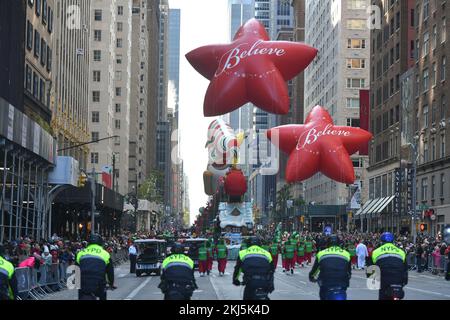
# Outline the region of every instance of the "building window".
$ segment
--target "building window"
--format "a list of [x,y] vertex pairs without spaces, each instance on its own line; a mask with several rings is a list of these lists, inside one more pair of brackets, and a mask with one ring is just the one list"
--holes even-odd
[[122,48],[123,46],[123,42],[122,38],[117,38],[116,41],[116,47],[118,48]]
[[33,96],[37,98],[38,97],[39,87],[39,79],[38,75],[34,72],[33,73]]
[[40,62],[42,66],[45,66],[46,60],[46,50],[47,46],[45,41],[44,38],[41,38],[41,47]]
[[101,50],[94,50],[93,54],[94,56],[94,61],[96,62],[100,62],[101,60]]
[[117,30],[118,32],[122,32],[123,30],[123,22],[117,22]]
[[445,183],[445,174],[443,173],[441,173],[440,178],[440,197],[442,198],[444,197]]
[[48,20],[47,29],[50,34],[52,33],[53,29],[53,11],[49,5],[48,10]]
[[144,112],[142,111],[140,111],[139,114],[140,114],[140,118],[144,118],[143,117]]
[[362,19],[348,19],[347,22],[347,28],[349,29],[362,30],[366,28],[367,24],[366,25],[366,20]]
[[123,15],[123,10],[124,12],[123,8],[124,10],[123,6],[118,6],[118,15]]
[[446,154],[445,150],[446,146],[446,144],[445,135],[441,135],[440,138],[441,136],[440,153],[440,158],[445,158]]
[[422,201],[426,201],[427,200],[428,192],[428,178],[423,178],[421,182],[421,197]]
[[25,86],[28,92],[32,93],[32,70],[31,68],[27,63],[26,68],[26,78],[25,82],[26,82]]
[[93,71],[93,81],[96,82],[100,82],[101,80],[101,72],[96,70],[97,71]]
[[348,0],[347,3],[347,8],[350,9],[358,10],[359,9],[365,9],[366,7],[366,1],[364,0]]
[[120,119],[116,119],[115,122],[115,129],[120,129]]
[[446,102],[446,95],[443,95],[441,98],[441,108],[440,112],[441,120],[444,120],[445,122],[445,118]]
[[120,136],[116,136],[114,139],[114,144],[116,145],[120,145]]
[[38,17],[40,16],[41,12],[41,0],[35,0],[36,3],[35,8],[35,12]]
[[102,37],[102,33],[101,30],[94,30],[94,41],[101,41]]
[[428,68],[427,68],[423,70],[423,92],[427,92],[429,89],[429,72]]
[[99,132],[91,132],[91,141],[98,141],[99,139]]
[[365,86],[365,79],[355,78],[348,78],[347,81],[347,88],[364,88]]
[[92,111],[91,114],[91,121],[94,123],[99,123],[99,112],[97,111]]
[[441,33],[441,43],[445,42],[446,40],[446,17],[444,17],[442,18]]
[[422,57],[426,57],[428,55],[429,51],[429,32],[425,32],[424,34],[423,45]]
[[428,123],[429,119],[428,114],[429,112],[428,105],[424,105],[423,108],[423,117],[424,121],[423,128],[424,129],[428,128]]
[[30,21],[27,20],[27,40],[26,38],[27,43],[27,47],[30,51],[33,47],[33,26]]
[[36,30],[35,29],[34,36],[34,55],[37,57],[39,57],[40,49],[40,43],[41,43],[40,39],[40,35],[38,31]]
[[435,24],[432,29],[432,49],[434,50],[436,48],[437,42],[437,27]]
[[361,69],[365,68],[365,59],[357,59],[351,58],[353,59],[347,59],[347,68],[352,69]]
[[441,60],[441,81],[444,81],[446,78],[446,56],[443,56]]
[[347,126],[355,127],[359,127],[360,125],[360,119],[358,118],[347,118]]
[[139,129],[142,130],[143,130],[143,123],[139,123]]
[[432,64],[431,79],[431,83],[433,87],[436,86],[436,77],[437,79],[436,75],[437,71],[436,63],[434,63]]
[[115,74],[115,80],[120,80],[118,81],[122,80],[122,72],[120,71],[116,71]]
[[431,199],[435,199],[435,176],[432,176],[431,179]]
[[121,104],[117,103],[115,105],[115,111],[116,113],[120,113],[121,111]]
[[45,83],[43,79],[40,79],[39,97],[39,100],[43,103],[45,104]]
[[431,161],[435,161],[436,159],[436,139],[433,138],[432,141],[432,146],[431,157]]
[[96,152],[92,152],[91,155],[91,164],[98,164],[99,160],[99,154]]
[[92,94],[92,101],[95,102],[100,102],[100,91],[93,91]]
[[366,40],[364,39],[348,39],[348,48],[351,49],[364,49],[366,46]]
[[424,0],[423,5],[423,19],[424,21],[428,19],[429,15],[429,0]]
[[94,13],[94,17],[95,21],[102,21],[102,10],[100,9],[95,9]]
[[424,148],[423,146],[423,160],[424,162],[422,163],[427,163],[429,160],[429,152],[428,143],[426,140],[423,144]]
[[117,96],[121,96],[122,94],[122,92],[121,87],[116,87],[115,90],[115,95]]
[[117,54],[116,57],[116,63],[118,64],[122,64],[122,55],[121,54]]
[[47,66],[46,68],[48,72],[51,72],[52,56],[52,51],[48,45],[47,46]]

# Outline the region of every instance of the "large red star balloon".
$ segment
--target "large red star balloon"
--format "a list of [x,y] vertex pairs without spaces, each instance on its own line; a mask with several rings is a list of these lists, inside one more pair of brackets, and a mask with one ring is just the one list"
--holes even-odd
[[307,117],[304,125],[289,125],[281,126],[268,130],[267,134],[268,138],[284,152],[289,154],[286,171],[286,181],[290,183],[306,180],[318,172],[322,172],[323,174],[336,181],[348,184],[354,183],[355,179],[353,164],[349,155],[353,154],[370,141],[372,134],[362,129],[353,127],[339,126],[334,125],[331,117],[327,111],[321,106],[315,106]]
[[186,57],[190,63],[198,72],[211,81],[206,93],[204,103],[204,116],[211,116],[223,115],[236,109],[249,102],[268,112],[278,114],[286,114],[289,110],[289,96],[286,82],[294,77],[308,66],[317,54],[317,49],[304,44],[285,41],[269,41],[269,37],[263,25],[257,19],[251,19],[238,30],[231,44],[221,45],[211,45],[198,48],[188,53]]

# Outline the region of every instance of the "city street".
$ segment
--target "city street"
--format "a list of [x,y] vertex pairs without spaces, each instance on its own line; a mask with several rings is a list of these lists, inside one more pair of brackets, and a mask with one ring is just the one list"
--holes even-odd
[[[113,291],[108,291],[108,300],[162,300],[163,296],[158,286],[160,277],[154,276],[145,276],[137,278],[134,274],[129,274],[129,264],[123,264],[115,269],[116,283],[117,289]],[[269,297],[274,300],[319,300],[319,290],[317,284],[309,282],[308,277],[311,266],[295,270],[294,275],[287,275],[283,273],[280,264],[276,271],[275,280],[275,290]],[[236,287],[231,284],[231,277],[235,262],[231,261],[227,266],[225,276],[219,278],[216,261],[211,276],[200,277],[196,271],[197,284],[199,289],[194,292],[192,300],[242,300],[243,292],[243,287]],[[446,282],[443,278],[429,273],[419,273],[412,271],[409,275],[409,283],[405,290],[405,300],[450,300],[450,282]],[[348,300],[376,300],[379,292],[367,289],[365,276],[363,271],[353,270],[350,286],[348,290]],[[77,300],[77,290],[65,290],[48,296],[46,300]]]

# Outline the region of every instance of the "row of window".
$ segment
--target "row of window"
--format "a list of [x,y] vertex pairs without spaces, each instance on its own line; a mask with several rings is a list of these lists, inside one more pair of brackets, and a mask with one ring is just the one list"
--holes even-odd
[[28,4],[31,8],[35,5],[35,13],[37,17],[40,17],[42,12],[42,23],[43,25],[47,25],[47,29],[49,33],[52,33],[53,29],[53,11],[51,7],[47,5],[47,0],[28,0]]
[[[416,75],[416,97],[418,97],[421,92],[428,92],[430,88],[430,84],[433,87],[437,85],[437,78],[438,80],[437,71],[437,67],[434,61],[431,68],[431,75],[429,68],[423,69],[422,76],[422,90],[420,90],[419,85],[419,75]],[[439,61],[440,63],[439,74],[440,72],[440,78],[439,76],[440,81],[446,81],[446,56],[442,56]]]
[[436,176],[431,176],[431,188],[430,193],[429,195],[428,188],[428,178],[422,178],[421,181],[421,190],[420,194],[421,198],[420,198],[422,202],[427,201],[430,199],[433,200],[438,196],[441,198],[445,197],[446,190],[445,179],[445,175],[443,172],[439,177],[439,195],[437,195],[436,190],[436,185],[437,181],[436,180]]
[[45,79],[41,78],[38,73],[34,71],[30,65],[26,64],[25,69],[25,87],[27,91],[33,95],[36,99],[40,101],[45,105],[47,100],[46,97],[46,83]]
[[[446,95],[442,95],[441,100],[439,111],[439,115],[438,113],[438,109],[436,100],[433,100],[431,108],[431,118],[429,115],[429,108],[428,104],[425,104],[422,109],[423,117],[422,116],[423,124],[422,129],[426,129],[429,125],[431,119],[431,125],[435,125],[437,121],[445,119],[446,115],[445,113],[447,106],[446,99]],[[418,119],[416,119],[417,123],[416,124],[416,131],[418,131]]]
[[376,105],[377,106],[381,106],[383,102],[384,103],[391,97],[400,90],[400,75],[398,74],[393,78],[392,78],[388,81],[387,81],[381,86],[376,89],[374,88],[373,92],[371,95],[370,100],[371,108],[374,109]]
[[394,124],[399,122],[400,118],[400,108],[398,104],[396,107],[389,110],[378,116],[377,117],[376,119],[372,119],[371,125],[371,129],[374,134],[378,134],[384,131]]
[[[34,55],[40,62],[43,67],[47,66],[45,67],[49,73],[51,71],[52,55],[52,51],[44,39],[37,30],[33,30],[33,26],[29,20],[27,21],[26,42],[26,46],[29,51],[34,50]],[[34,48],[32,47],[34,42]],[[33,36],[34,33],[34,38]]]

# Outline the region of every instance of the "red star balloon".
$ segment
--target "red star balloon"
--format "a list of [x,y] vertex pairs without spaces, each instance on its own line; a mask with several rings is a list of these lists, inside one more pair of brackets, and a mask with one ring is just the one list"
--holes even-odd
[[281,126],[268,130],[267,134],[268,138],[284,152],[289,154],[286,171],[286,181],[290,183],[306,180],[318,172],[321,172],[328,177],[336,181],[348,184],[354,183],[355,179],[353,164],[349,155],[353,154],[371,140],[372,134],[362,129],[353,127],[339,126],[334,125],[331,117],[327,111],[321,106],[315,106],[307,117],[304,125],[289,125]]
[[268,112],[278,114],[286,114],[289,110],[289,96],[286,82],[294,77],[308,66],[317,54],[317,49],[304,44],[285,41],[269,41],[269,37],[263,25],[257,19],[251,19],[238,30],[231,44],[221,45],[211,45],[198,48],[188,53],[186,57],[190,63],[198,72],[211,81],[206,93],[204,103],[204,116],[211,116],[223,115],[236,109],[249,102]]

